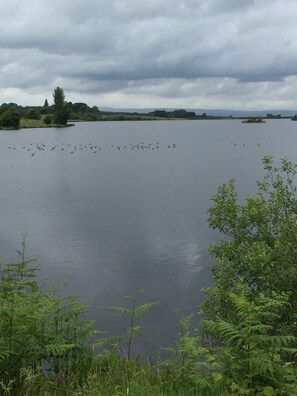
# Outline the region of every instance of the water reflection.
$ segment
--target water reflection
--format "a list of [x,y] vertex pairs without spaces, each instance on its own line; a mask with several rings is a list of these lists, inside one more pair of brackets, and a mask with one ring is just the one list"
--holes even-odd
[[179,307],[185,314],[197,310],[196,299],[202,297],[200,288],[210,283],[209,266],[211,261],[206,247],[219,236],[207,227],[207,210],[218,185],[235,176],[241,197],[256,190],[256,179],[262,174],[260,160],[263,155],[274,153],[277,159],[285,155],[294,160],[297,137],[293,122],[274,120],[261,125],[245,125],[235,121],[218,121],[79,123],[74,128],[1,132],[0,141],[1,182],[0,211],[2,227],[0,231],[0,257],[12,261],[20,241],[20,231],[28,231],[28,256],[37,258],[42,264],[42,272],[48,275],[50,284],[55,285],[59,282],[68,282],[69,289],[91,305],[93,318],[97,319],[98,327],[120,333],[126,328],[125,320],[101,309],[108,305],[121,305],[126,294],[136,294],[139,289],[145,288],[144,301],[161,301],[160,305],[145,319],[145,337],[147,345],[151,343],[164,344],[174,339],[176,319],[170,308]]

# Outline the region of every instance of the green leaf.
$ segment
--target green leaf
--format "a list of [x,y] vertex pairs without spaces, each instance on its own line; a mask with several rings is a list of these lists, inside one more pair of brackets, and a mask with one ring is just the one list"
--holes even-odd
[[212,375],[213,379],[214,377],[214,382],[216,383],[222,380],[223,377],[221,373],[219,372],[216,372],[212,373]]
[[277,394],[271,386],[268,386],[264,388],[262,392],[263,392],[263,395],[268,396],[273,396],[277,395]]

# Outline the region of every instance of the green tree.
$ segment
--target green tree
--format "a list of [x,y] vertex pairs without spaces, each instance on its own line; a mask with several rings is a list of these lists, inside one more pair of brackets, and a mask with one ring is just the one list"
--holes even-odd
[[67,104],[65,100],[65,96],[63,88],[57,87],[54,91],[53,95],[54,101],[55,114],[54,117],[54,122],[61,125],[66,125],[68,120],[69,115],[69,111],[67,107]]
[[57,87],[54,91],[53,95],[55,108],[57,111],[62,109],[64,107],[65,103],[65,96],[63,88]]
[[19,111],[16,107],[12,106],[13,107],[9,107],[1,114],[0,119],[0,126],[4,128],[17,129],[19,129],[20,125],[21,115]]
[[297,366],[296,362],[297,350],[296,308],[297,304],[297,199],[296,195],[297,191],[294,181],[297,171],[297,165],[284,158],[277,167],[270,155],[262,159],[265,172],[263,179],[257,182],[258,189],[255,195],[248,195],[244,201],[238,199],[234,179],[220,186],[217,193],[213,198],[213,204],[209,211],[209,223],[212,228],[223,233],[226,237],[211,246],[210,250],[217,263],[212,268],[214,286],[204,290],[207,296],[201,305],[204,318],[202,325],[203,344],[195,346],[202,354],[199,359],[193,360],[188,366],[187,376],[208,395],[262,395],[266,396],[281,395],[296,396]]
[[29,110],[29,111],[27,115],[27,118],[30,119],[40,120],[41,118],[41,117],[40,113],[38,109],[33,109]]
[[53,119],[51,115],[46,115],[43,120],[46,125],[50,125],[52,123]]
[[42,107],[47,107],[45,108],[49,107],[48,101],[49,100],[45,99],[44,106]]
[[213,205],[209,210],[209,223],[212,228],[221,231],[226,237],[221,242],[213,244],[210,249],[211,253],[216,260],[216,264],[212,269],[215,286],[205,290],[206,298],[202,305],[206,316],[212,319],[220,317],[227,321],[233,315],[227,296],[229,292],[238,293],[238,282],[247,286],[256,299],[260,292],[269,297],[274,293],[289,292],[289,304],[282,307],[279,318],[275,320],[273,332],[281,334],[297,334],[296,322],[297,290],[297,208],[296,187],[294,183],[294,177],[297,172],[297,165],[283,158],[280,166],[274,166],[273,159],[270,155],[262,159],[266,173],[262,181],[257,182],[258,190],[254,196],[248,196],[242,205],[239,201],[233,180],[219,187],[218,192],[213,198]]

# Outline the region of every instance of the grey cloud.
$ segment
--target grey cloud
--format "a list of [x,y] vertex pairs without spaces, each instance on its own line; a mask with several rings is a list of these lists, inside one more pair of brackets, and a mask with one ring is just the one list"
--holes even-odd
[[139,81],[138,88],[148,82],[174,79],[187,80],[206,78],[228,78],[243,82],[280,81],[297,74],[297,46],[295,39],[297,32],[296,18],[297,4],[291,0],[252,1],[240,0],[152,0],[146,3],[135,0],[71,0],[54,0],[50,2],[43,0],[2,0],[0,6],[1,17],[0,26],[0,82],[2,87],[17,87],[23,89],[38,87],[50,88],[58,81],[64,82],[73,91],[86,92],[125,90],[129,81]]
[[211,12],[213,14],[224,13],[222,14],[229,13],[234,13],[246,11],[258,6],[256,5],[261,3],[260,2],[256,0],[248,0],[250,1],[242,0],[211,0],[207,2],[206,3],[205,10],[207,10],[207,12]]

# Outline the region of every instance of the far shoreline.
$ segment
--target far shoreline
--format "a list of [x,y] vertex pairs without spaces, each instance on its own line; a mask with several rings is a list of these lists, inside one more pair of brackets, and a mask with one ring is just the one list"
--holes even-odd
[[173,118],[151,117],[142,117],[142,115],[135,116],[137,115],[133,114],[130,118],[130,113],[122,113],[126,116],[124,118],[120,117],[118,119],[114,117],[109,118],[107,117],[102,119],[92,120],[69,120],[70,123],[65,125],[51,124],[46,125],[46,124],[39,122],[34,123],[28,122],[33,120],[21,120],[20,128],[15,129],[13,128],[0,128],[0,131],[13,131],[25,129],[37,129],[58,128],[58,129],[71,127],[75,126],[75,123],[83,123],[87,122],[91,123],[100,122],[121,122],[133,121],[131,122],[140,121],[191,121],[227,121],[238,120],[246,124],[265,123],[265,120],[282,120],[289,119],[293,121],[297,120],[289,116],[277,117],[247,117],[225,116],[197,116],[197,118]]

